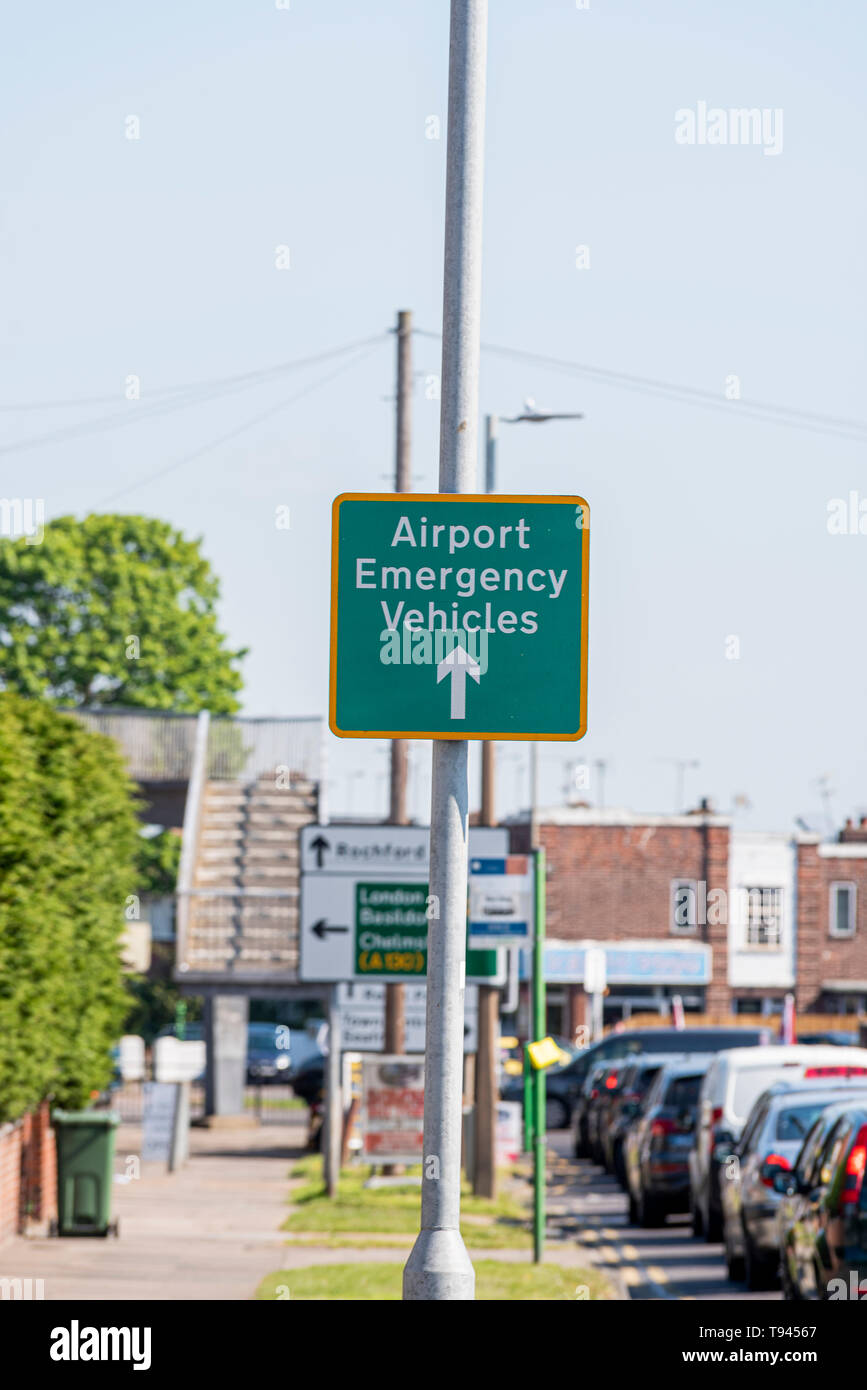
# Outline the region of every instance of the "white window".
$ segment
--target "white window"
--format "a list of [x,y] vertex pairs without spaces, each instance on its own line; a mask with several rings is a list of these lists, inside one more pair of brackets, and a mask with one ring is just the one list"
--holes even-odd
[[747,887],[746,892],[746,933],[745,942],[748,947],[759,947],[778,950],[782,941],[782,889],[778,887]]
[[697,880],[673,880],[671,884],[671,918],[670,923],[672,933],[679,934],[689,933],[695,931],[697,924]]
[[833,882],[830,886],[829,919],[829,933],[832,937],[847,938],[854,936],[856,921],[856,885],[852,882]]

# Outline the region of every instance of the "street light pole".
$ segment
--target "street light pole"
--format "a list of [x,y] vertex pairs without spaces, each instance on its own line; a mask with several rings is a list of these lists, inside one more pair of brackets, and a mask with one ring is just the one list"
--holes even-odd
[[[422,1170],[421,1229],[403,1272],[403,1298],[410,1301],[473,1300],[476,1277],[460,1232],[460,1177],[468,845],[468,741],[444,739],[433,743],[430,864],[424,1119]],[[487,0],[451,0],[450,36],[439,487],[443,493],[472,492],[476,485],[481,291],[481,255]]]
[[[395,492],[409,492],[411,487],[412,336],[412,316],[409,310],[398,312],[396,332],[397,350]],[[403,739],[394,739],[390,746],[390,782],[389,819],[391,824],[402,825],[408,823],[407,798],[407,777],[408,743]],[[394,1055],[403,1053],[405,1048],[405,996],[403,983],[387,982],[385,988],[385,1053]],[[386,1171],[394,1171],[387,1164]]]
[[[576,412],[555,412],[537,407],[534,400],[528,398],[522,413],[513,417],[505,417],[505,423],[514,424],[521,423],[544,424],[554,420],[582,420],[583,414]],[[490,493],[496,489],[496,459],[499,416],[492,414],[486,417],[486,453],[485,490]],[[538,746],[534,741],[530,746],[530,849],[538,848]],[[493,805],[495,767],[492,745],[487,742],[483,746],[482,769],[483,797],[483,811],[487,798],[489,805]],[[489,825],[494,821],[483,821]]]

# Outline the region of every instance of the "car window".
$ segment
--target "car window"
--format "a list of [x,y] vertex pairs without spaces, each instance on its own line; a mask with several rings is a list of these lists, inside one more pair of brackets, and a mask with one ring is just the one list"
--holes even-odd
[[642,1112],[648,1111],[658,1104],[664,1083],[665,1073],[661,1068],[652,1081],[642,1100]]
[[697,1106],[701,1084],[703,1078],[701,1074],[674,1077],[669,1081],[665,1098],[665,1105],[678,1110],[693,1109]]
[[774,1138],[781,1142],[799,1142],[803,1140],[827,1102],[816,1102],[811,1104],[802,1104],[781,1109],[777,1116]]
[[795,1172],[800,1185],[808,1188],[816,1185],[814,1174],[829,1127],[829,1123],[825,1115],[819,1115],[812,1129],[808,1134],[795,1165]]
[[585,1095],[589,1096],[592,1090],[598,1087],[600,1081],[608,1068],[602,1067],[594,1067],[589,1072],[584,1088]]
[[655,1080],[662,1070],[661,1066],[648,1067],[641,1068],[632,1083],[633,1089],[638,1093],[639,1097],[645,1096]]
[[712,1030],[708,1033],[687,1029],[681,1031],[679,1036],[682,1041],[677,1050],[686,1051],[720,1051],[739,1047],[755,1045],[759,1038],[760,1030],[750,1029]]
[[852,1132],[853,1125],[850,1117],[844,1116],[837,1121],[827,1139],[822,1151],[818,1177],[818,1185],[824,1187],[828,1185],[833,1177]]
[[751,1111],[737,1149],[742,1155],[753,1151],[757,1137],[763,1128],[768,1111],[769,1103],[767,1099],[758,1101]]

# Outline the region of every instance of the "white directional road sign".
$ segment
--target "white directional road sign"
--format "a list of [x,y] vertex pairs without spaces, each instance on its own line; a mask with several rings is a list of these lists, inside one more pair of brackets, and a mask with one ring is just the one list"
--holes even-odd
[[[359,981],[337,984],[338,1007],[340,1012],[342,1046],[345,1051],[382,1052],[385,1046],[385,986],[381,983]],[[405,984],[405,1052],[422,1053],[425,1047],[426,1007],[426,986],[417,984]],[[469,983],[466,987],[464,1005],[464,1051],[469,1054],[477,1052],[478,1041],[478,987]]]
[[[319,982],[365,980],[422,982],[426,976],[428,922],[435,909],[429,898],[427,885],[429,836],[427,827],[379,826],[306,826],[301,832],[301,929],[300,978]],[[507,862],[508,831],[482,827],[469,830],[470,863]],[[498,953],[486,943],[474,943],[467,956],[467,979],[501,983],[504,965]]]
[[[428,871],[430,831],[428,826],[360,825],[307,825],[301,829],[301,871],[303,875],[340,873],[363,877],[371,869],[378,875],[409,874],[424,878]],[[504,856],[508,853],[508,831],[499,828],[473,827],[469,833],[470,854],[489,857]]]

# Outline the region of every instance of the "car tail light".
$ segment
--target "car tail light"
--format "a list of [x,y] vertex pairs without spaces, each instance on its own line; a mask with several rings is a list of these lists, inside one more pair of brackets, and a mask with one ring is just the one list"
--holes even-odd
[[773,1174],[768,1173],[766,1169],[772,1167],[780,1171],[790,1171],[790,1162],[782,1155],[771,1152],[765,1156],[761,1166],[762,1172],[761,1180],[764,1185],[770,1188],[773,1188]]
[[606,1079],[605,1083],[606,1089],[611,1090],[615,1089],[617,1086],[617,1079],[616,1075],[609,1075]]
[[675,1124],[671,1119],[657,1118],[652,1123],[650,1127],[650,1137],[663,1138],[675,1132]]
[[816,1066],[807,1068],[804,1073],[804,1078],[844,1077],[863,1076],[867,1075],[867,1067],[863,1066],[841,1065],[829,1065],[827,1066]]
[[867,1164],[867,1125],[862,1125],[851,1150],[846,1165],[846,1178],[841,1200],[843,1204],[857,1204],[860,1198],[862,1185]]
[[594,1087],[591,1091],[590,1095],[590,1099],[593,1100],[598,1099],[599,1095],[599,1089]]
[[724,1112],[722,1107],[714,1107],[711,1111],[709,1123],[710,1128],[712,1129],[719,1124],[723,1117]]

